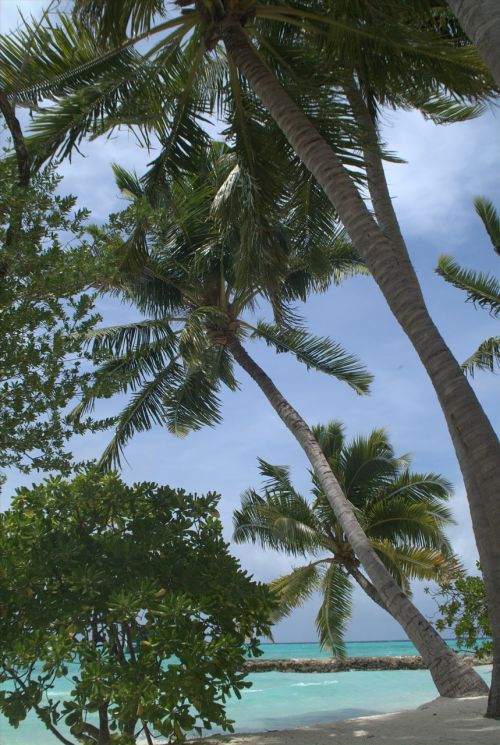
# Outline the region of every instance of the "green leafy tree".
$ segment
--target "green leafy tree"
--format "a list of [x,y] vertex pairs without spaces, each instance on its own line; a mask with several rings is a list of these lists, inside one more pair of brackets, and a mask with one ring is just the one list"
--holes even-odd
[[[266,586],[252,581],[228,552],[217,511],[218,495],[198,496],[145,481],[128,487],[115,473],[104,474],[93,467],[69,482],[59,477],[45,480],[41,485],[18,490],[9,510],[0,515],[1,570],[0,575],[0,679],[6,684],[0,692],[0,711],[17,727],[31,709],[64,745],[76,742],[131,745],[141,738],[151,744],[157,736],[180,742],[196,727],[232,729],[223,703],[249,685],[242,670],[246,655],[260,655],[257,636],[266,633],[272,601]],[[56,680],[65,678],[71,686],[71,695],[60,702],[53,690]]]
[[[159,171],[173,154],[180,168],[198,151],[205,135],[201,124],[208,115],[222,118],[250,165],[265,135],[321,185],[430,376],[446,418],[467,487],[473,521],[491,604],[493,634],[499,646],[489,707],[490,715],[500,716],[500,578],[495,568],[500,560],[500,546],[490,536],[500,532],[500,509],[497,498],[500,481],[500,448],[497,437],[460,368],[429,315],[394,214],[376,146],[374,168],[365,163],[374,212],[370,212],[359,189],[360,136],[351,107],[344,104],[354,80],[366,104],[417,105],[441,112],[442,96],[456,102],[485,100],[492,92],[492,83],[478,55],[446,11],[446,3],[422,0],[338,2],[289,0],[275,4],[242,0],[199,0],[172,2],[78,0],[72,22],[66,17],[35,29],[29,25],[0,43],[0,83],[9,97],[37,112],[31,148],[35,161],[56,152],[67,156],[86,135],[97,136],[121,124],[134,127],[147,143],[154,133],[163,148],[155,162]],[[366,80],[381,93],[374,99]],[[147,48],[140,51],[137,45],[148,38]],[[330,63],[324,76],[325,51]]]
[[[500,282],[497,278],[490,274],[462,268],[452,257],[444,255],[440,257],[436,271],[446,281],[467,293],[467,300],[489,311],[490,315],[497,318],[500,313]],[[462,363],[462,369],[473,378],[475,370],[487,370],[493,372],[496,368],[500,368],[500,336],[493,336],[482,342],[474,353]],[[481,219],[491,241],[495,253],[500,256],[500,218],[492,202],[484,197],[479,197],[474,200],[476,211]]]
[[[385,432],[380,429],[346,442],[342,423],[333,421],[313,428],[314,434],[373,548],[397,583],[409,594],[411,579],[436,579],[450,565],[451,549],[443,531],[452,521],[447,502],[452,486],[438,474],[411,472],[409,455],[396,457]],[[317,590],[323,599],[315,619],[321,644],[338,657],[345,656],[344,631],[351,614],[351,595],[355,581],[375,603],[387,610],[378,591],[363,573],[358,559],[344,531],[332,511],[316,477],[312,474],[312,500],[307,499],[295,490],[290,477],[290,468],[259,461],[260,471],[265,480],[261,492],[249,488],[243,495],[241,508],[234,513],[234,540],[239,543],[249,541],[295,556],[312,556],[313,560],[271,583],[281,602],[276,618],[287,616]]]
[[[13,163],[2,161],[0,165],[1,192],[0,197],[0,370],[0,468],[13,466],[27,472],[36,469],[68,471],[72,458],[67,442],[75,430],[74,424],[65,420],[65,412],[70,402],[83,391],[88,380],[80,335],[94,327],[99,317],[93,312],[94,292],[82,292],[95,278],[101,264],[92,249],[93,239],[87,233],[86,223],[89,212],[75,208],[76,201],[72,196],[62,197],[55,192],[61,180],[50,166],[36,175],[27,186],[19,186]],[[21,217],[13,234],[12,214]],[[80,431],[90,423],[82,421]]]
[[[438,579],[439,591],[435,592],[426,588],[427,592],[437,601],[439,612],[443,615],[436,622],[437,628],[441,630],[452,629],[459,645],[466,650],[473,650],[477,657],[483,658],[490,655],[492,651],[491,634],[491,627],[489,619],[484,582],[482,575],[467,575],[462,569],[458,569],[454,572],[444,573],[442,577]],[[479,571],[480,565],[476,564]]]
[[[123,446],[135,433],[159,424],[180,435],[221,420],[219,387],[237,388],[233,367],[236,362],[254,381],[307,455],[329,502],[356,552],[390,612],[402,625],[426,661],[442,694],[449,695],[486,690],[482,679],[472,670],[464,667],[389,574],[369,542],[310,428],[243,346],[244,339],[261,340],[280,353],[290,353],[307,366],[346,382],[358,393],[366,392],[371,378],[357,360],[328,339],[313,336],[305,328],[292,303],[304,299],[310,291],[325,289],[334,277],[341,277],[358,269],[360,260],[342,234],[332,243],[331,213],[323,213],[321,195],[312,189],[306,208],[295,209],[297,194],[293,181],[284,186],[263,171],[259,180],[249,176],[241,162],[221,144],[214,143],[193,167],[193,172],[150,181],[151,170],[142,179],[115,167],[119,187],[133,200],[130,209],[115,217],[105,232],[122,259],[121,270],[114,279],[112,288],[148,318],[125,326],[100,329],[87,335],[97,354],[109,354],[109,359],[96,372],[95,383],[74,414],[78,417],[88,413],[98,399],[121,391],[130,398],[117,420],[116,432],[101,460],[102,466],[117,463]],[[256,307],[267,299],[275,322],[254,320]],[[247,244],[257,245],[261,236],[263,244],[253,267],[246,262]],[[271,184],[277,189],[272,200]],[[304,231],[304,210],[308,217]]]

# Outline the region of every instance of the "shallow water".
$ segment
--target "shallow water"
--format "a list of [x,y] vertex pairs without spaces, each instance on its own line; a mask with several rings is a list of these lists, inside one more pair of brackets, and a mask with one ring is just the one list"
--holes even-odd
[[[289,728],[353,717],[384,713],[415,707],[435,697],[437,693],[428,671],[362,671],[335,673],[287,673],[271,672],[248,675],[253,687],[243,692],[241,700],[232,699],[227,706],[229,716],[235,720],[236,731],[255,731]],[[16,731],[0,716],[0,745],[56,745],[58,740],[31,714]],[[352,656],[415,654],[415,650],[409,642],[349,643],[347,652]],[[263,646],[265,657],[301,658],[320,656],[318,644],[277,644]],[[69,697],[71,680],[61,679],[52,696]],[[490,668],[479,668],[482,675],[489,681]]]

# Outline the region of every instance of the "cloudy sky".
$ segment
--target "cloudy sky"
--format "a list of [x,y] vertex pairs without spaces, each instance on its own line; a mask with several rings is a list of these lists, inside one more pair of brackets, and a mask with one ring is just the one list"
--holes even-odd
[[[344,421],[348,434],[367,433],[374,427],[386,426],[398,453],[412,452],[414,469],[440,472],[455,484],[453,509],[457,525],[449,531],[454,547],[472,570],[476,555],[464,489],[451,443],[434,392],[411,346],[390,313],[375,283],[369,278],[357,278],[310,300],[304,310],[310,330],[319,335],[327,335],[361,358],[376,377],[370,397],[358,397],[344,385],[306,369],[287,355],[278,356],[254,342],[250,351],[292,403],[311,424],[334,418]],[[439,254],[452,253],[463,265],[498,273],[498,262],[472,206],[473,196],[486,195],[500,207],[500,112],[490,111],[472,122],[438,128],[415,113],[387,112],[384,116],[384,135],[390,149],[406,160],[406,165],[387,165],[387,174],[401,224],[432,315],[459,361],[470,355],[481,340],[498,332],[498,326],[487,314],[464,302],[464,295],[443,282],[434,272]],[[127,481],[150,480],[199,492],[214,490],[221,494],[221,512],[226,534],[230,540],[232,513],[244,488],[259,485],[256,457],[260,456],[273,463],[291,465],[296,485],[306,494],[308,486],[307,462],[298,446],[251,380],[240,374],[241,391],[224,396],[223,424],[179,440],[160,428],[136,437],[127,448],[122,477]],[[111,138],[87,144],[82,153],[62,168],[65,177],[61,191],[77,195],[81,205],[91,209],[93,221],[100,222],[123,204],[114,185],[110,164],[114,161],[141,173],[150,158],[125,132]],[[353,617],[347,639],[360,640],[405,638],[401,627],[360,593],[356,593]],[[250,546],[233,546],[242,563],[257,579],[268,580],[288,571],[294,563],[285,556]],[[315,641],[314,617],[318,601],[314,599],[275,629],[276,641]],[[499,380],[495,375],[478,374],[472,383],[496,429],[500,425]],[[36,0],[0,0],[0,28],[4,34],[15,26],[18,9],[37,16],[44,4]],[[106,299],[98,304],[106,325],[133,320],[135,313]],[[80,440],[74,452],[78,458],[98,457],[109,437],[104,433]],[[436,615],[435,605],[418,585],[415,589],[415,602],[430,616]],[[3,493],[4,505],[16,486],[27,481],[12,472]]]

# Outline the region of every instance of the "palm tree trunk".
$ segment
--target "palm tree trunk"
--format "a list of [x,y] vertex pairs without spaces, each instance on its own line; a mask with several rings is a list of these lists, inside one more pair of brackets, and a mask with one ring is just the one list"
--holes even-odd
[[498,87],[500,88],[500,5],[497,0],[448,0],[448,4],[464,30],[476,47],[490,71]]
[[346,569],[350,575],[367,595],[380,607],[385,611],[389,613],[389,612],[376,588],[363,574],[357,567],[350,566]]
[[[500,546],[497,538],[500,533],[500,445],[493,429],[468,382],[429,315],[409,259],[403,258],[390,239],[374,220],[342,163],[316,129],[252,49],[238,21],[228,17],[221,25],[221,35],[228,53],[273,117],[298,155],[323,188],[384,295],[390,308],[415,348],[431,379],[444,413],[466,484],[473,525],[486,584],[493,634],[498,655],[494,655],[494,661],[500,663]],[[488,716],[500,716],[500,692],[494,685],[488,708]]]
[[[376,124],[354,80],[347,93],[348,98],[359,125],[365,133],[366,145],[363,152],[370,196],[375,216],[380,227],[391,242],[401,261],[407,261],[410,272],[414,274],[409,258],[407,249],[394,208],[387,183],[380,153],[380,146]],[[500,566],[500,545],[497,540],[493,540],[480,550],[488,591],[487,595],[490,619],[497,625],[493,637],[493,654],[495,662],[493,669],[488,708],[488,715],[497,718],[500,714],[500,629],[499,625],[500,616],[493,607],[498,597],[494,578],[490,577],[489,567]],[[470,460],[462,455],[460,462],[468,493],[478,493],[478,488],[475,482],[475,475],[471,470]],[[471,513],[475,513],[474,525],[482,524],[481,533],[486,535],[489,518],[489,511],[483,508],[479,510],[471,504]],[[456,421],[452,418],[448,423],[458,455],[462,444]],[[483,558],[489,552],[489,558]]]
[[388,572],[371,546],[310,428],[294,408],[290,405],[267,375],[248,354],[235,336],[228,339],[228,347],[235,361],[245,370],[261,389],[276,412],[301,446],[308,458],[327,498],[355,553],[363,565],[377,591],[384,606],[401,625],[420,653],[431,674],[440,694],[444,696],[453,697],[487,693],[487,685],[472,668],[466,666],[444,642],[439,635],[409,599]]

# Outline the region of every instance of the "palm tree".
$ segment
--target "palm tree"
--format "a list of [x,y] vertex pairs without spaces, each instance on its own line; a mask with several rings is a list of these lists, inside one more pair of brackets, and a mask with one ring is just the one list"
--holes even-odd
[[[467,293],[467,299],[480,306],[488,309],[492,316],[497,317],[500,313],[500,283],[498,279],[490,274],[464,269],[451,257],[444,255],[439,258],[438,266],[436,270],[446,281]],[[480,344],[477,350],[462,363],[462,369],[473,378],[475,370],[488,370],[493,372],[496,366],[500,368],[500,337],[496,336],[487,339]],[[480,217],[489,236],[495,252],[500,256],[500,218],[492,202],[484,197],[479,197],[474,200],[476,211]]]
[[[251,167],[264,135],[273,140],[276,152],[284,150],[298,169],[311,174],[324,191],[429,374],[444,413],[464,477],[488,596],[494,642],[494,674],[487,714],[500,717],[500,545],[496,538],[500,532],[500,447],[497,436],[462,371],[430,317],[393,214],[385,181],[368,177],[377,187],[379,200],[372,215],[360,193],[359,151],[361,134],[343,93],[361,55],[357,84],[375,77],[382,104],[395,78],[400,99],[404,88],[422,94],[421,107],[430,102],[439,108],[444,93],[474,101],[486,98],[493,89],[479,58],[460,37],[450,33],[448,19],[441,20],[445,4],[442,0],[392,3],[279,0],[177,0],[178,15],[167,12],[165,2],[145,0],[77,0],[73,22],[63,15],[58,25],[46,23],[40,28],[30,27],[0,41],[0,85],[8,96],[35,112],[34,135],[31,143],[34,167],[50,155],[68,156],[85,135],[98,136],[121,124],[135,127],[147,144],[155,133],[162,148],[155,162],[158,173],[171,155],[182,169],[207,138],[201,123],[208,116],[219,115],[225,120],[253,178],[259,174]],[[327,81],[315,60],[323,60],[325,47],[331,60],[327,72],[340,77]],[[136,44],[148,41],[140,54]],[[418,96],[412,95],[407,104],[414,105]]]
[[[406,594],[410,595],[410,579],[436,579],[440,571],[449,569],[454,561],[452,551],[442,530],[453,521],[446,504],[452,485],[436,473],[411,473],[409,456],[396,457],[384,430],[379,429],[346,443],[343,424],[333,421],[313,428],[314,434],[346,498],[354,508],[357,518],[371,545],[391,575]],[[320,643],[338,657],[345,656],[344,631],[351,614],[351,593],[355,581],[376,604],[387,610],[379,592],[363,573],[358,559],[342,527],[336,519],[316,477],[312,474],[312,499],[311,503],[294,489],[288,467],[272,465],[259,458],[259,469],[265,480],[261,494],[251,488],[242,495],[242,508],[234,513],[234,540],[239,543],[249,541],[295,556],[313,556],[313,561],[270,583],[280,598],[279,618],[286,616],[318,589],[323,598],[316,620]]]
[[[105,328],[88,335],[95,354],[109,356],[96,373],[94,387],[75,412],[76,418],[86,414],[99,398],[119,393],[132,394],[116,423],[115,434],[102,458],[102,465],[118,464],[121,450],[134,433],[159,424],[180,435],[221,420],[219,390],[222,384],[233,391],[237,386],[233,369],[234,361],[251,376],[306,453],[324,493],[386,607],[402,625],[423,656],[441,693],[453,696],[486,691],[485,684],[473,670],[465,668],[399,587],[373,550],[310,428],[241,344],[248,337],[262,340],[280,352],[289,352],[306,365],[346,382],[358,393],[366,392],[371,378],[358,361],[329,340],[311,336],[290,304],[316,289],[325,289],[334,273],[340,277],[359,268],[359,259],[341,234],[333,245],[325,236],[332,235],[333,223],[325,230],[320,191],[310,193],[308,231],[295,234],[297,190],[291,181],[288,191],[272,194],[274,182],[263,169],[260,182],[248,177],[240,163],[221,144],[213,144],[191,174],[179,174],[160,183],[157,175],[151,186],[151,171],[142,180],[115,166],[118,185],[133,201],[129,209],[113,219],[107,239],[114,248],[121,246],[121,269],[111,284],[112,289],[150,318],[124,326]],[[275,321],[255,321],[251,313],[267,298]],[[244,257],[250,254],[246,246],[260,240],[264,243],[251,271]],[[262,196],[270,211],[255,209],[254,203]],[[319,233],[311,228],[319,220]]]
[[496,0],[448,0],[448,4],[475,45],[489,68],[498,87],[500,87],[500,8]]

